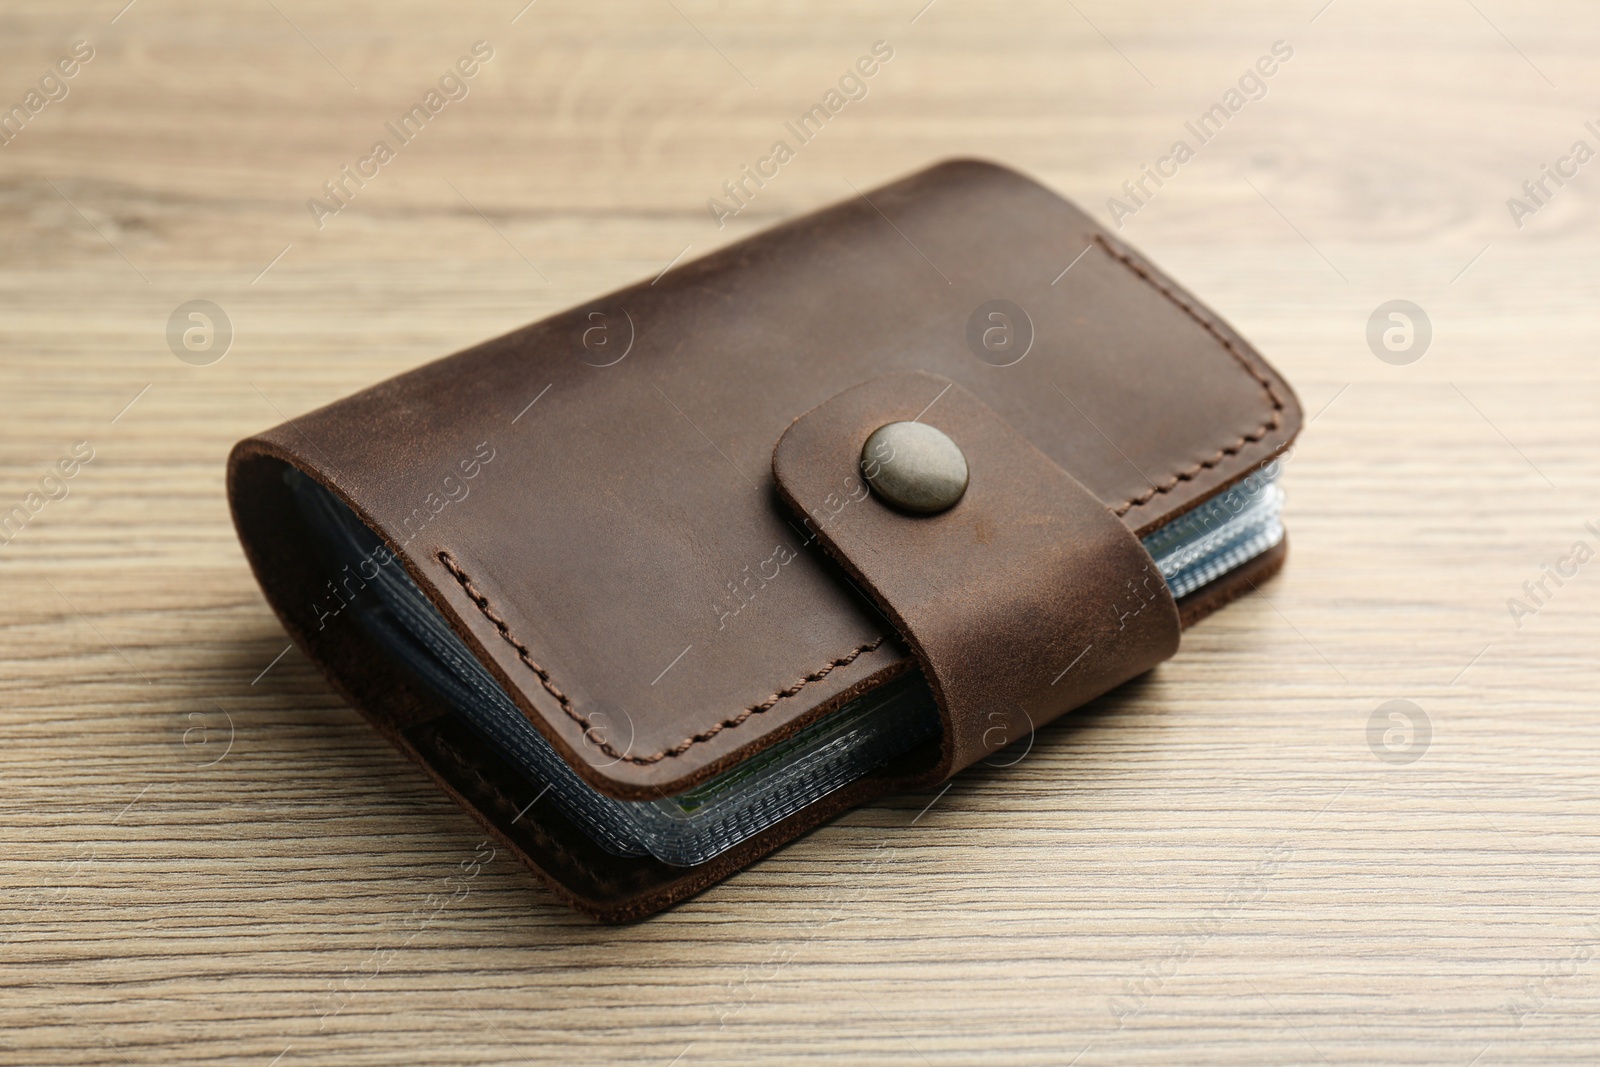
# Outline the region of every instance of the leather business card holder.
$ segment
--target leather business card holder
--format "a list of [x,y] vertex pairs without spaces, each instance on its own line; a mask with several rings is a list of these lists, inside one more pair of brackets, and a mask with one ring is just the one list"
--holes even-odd
[[[1147,550],[1151,537],[1252,478],[1287,448],[1302,423],[1299,405],[1285,381],[1227,324],[1091,219],[1036,182],[992,164],[955,160],[788,223],[636,285],[419,368],[240,443],[230,458],[227,489],[242,545],[266,596],[292,637],[348,700],[567,901],[605,920],[637,919],[696,893],[844,810],[888,793],[928,787],[1171,656],[1187,628],[1282,566],[1283,538],[1176,598]],[[881,687],[920,674],[938,711],[934,736],[701,862],[682,866],[606,848],[553,804],[513,759],[348,611],[382,568],[403,572],[540,738],[598,795],[630,803],[683,794],[756,760]],[[934,427],[960,450],[967,485],[957,501],[933,514],[904,509],[871,488],[873,458],[862,447],[877,428],[901,421]],[[292,488],[296,477],[323,489],[370,529],[378,546],[361,566],[331,572]]]

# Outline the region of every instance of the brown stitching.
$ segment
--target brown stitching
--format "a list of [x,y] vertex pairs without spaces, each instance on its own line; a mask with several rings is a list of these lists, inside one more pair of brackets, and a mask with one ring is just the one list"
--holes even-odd
[[[887,637],[883,635],[832,660],[787,687],[671,747],[649,756],[629,756],[592,736],[593,724],[577,712],[567,695],[554,684],[549,672],[535,662],[528,648],[512,635],[507,624],[491,607],[487,597],[476,589],[452,556],[442,550],[436,555],[476,606],[570,718],[584,729],[585,739],[615,759],[637,765],[649,765],[669,757],[675,757],[762,712],[768,711],[782,700],[795,695],[810,682],[822,680],[836,668],[846,666],[864,653],[876,650]],[[1119,516],[1188,480],[1280,427],[1285,404],[1270,381],[1238,346],[1178,293],[1156,280],[1152,273],[1129,255],[1114,247],[1102,234],[1094,234],[1092,240],[1125,267],[1181,309],[1217,341],[1261,387],[1273,406],[1271,416],[1260,426],[1223,447],[1208,458],[1174,473],[1167,481],[1129,499],[1112,510]]]
[[487,597],[476,589],[469,577],[449,553],[441,550],[437,557],[488,621],[492,623],[500,635],[517,653],[519,660],[534,673],[545,690],[554,698],[569,717],[583,728],[586,740],[617,760],[643,766],[681,755],[697,744],[711,739],[726,729],[736,728],[752,716],[769,710],[782,700],[795,695],[809,683],[824,679],[836,668],[847,666],[862,654],[876,650],[887,637],[882,636],[826,663],[789,686],[746,708],[734,717],[721,721],[669,748],[648,756],[630,756],[592,735],[593,723],[577,712],[568,696],[554,684],[548,671],[534,661],[528,648],[512,635],[507,624],[491,607]]
[[1115,259],[1185,312],[1219,343],[1262,388],[1272,405],[1272,413],[1266,422],[1200,462],[1176,472],[1165,482],[1129,499],[1112,510],[1119,516],[1194,477],[1204,470],[1214,467],[1226,457],[1236,454],[1249,444],[1260,441],[1270,432],[1280,427],[1285,403],[1276,392],[1271,380],[1262,373],[1242,350],[1194,307],[1173,290],[1159,282],[1150,271],[1130,256],[1116,248],[1102,234],[1095,234],[1092,239]]
[[[502,806],[504,812],[519,812],[518,802],[514,800],[495,782],[488,778],[478,764],[470,760],[453,745],[435,731],[429,734],[434,750],[448,757],[459,769],[468,773]],[[542,846],[565,856],[572,864],[588,873],[582,861],[555,837],[533,820],[529,820],[528,829]],[[518,820],[512,819],[511,823],[502,829],[497,822],[496,827],[508,838],[512,836],[510,828]]]

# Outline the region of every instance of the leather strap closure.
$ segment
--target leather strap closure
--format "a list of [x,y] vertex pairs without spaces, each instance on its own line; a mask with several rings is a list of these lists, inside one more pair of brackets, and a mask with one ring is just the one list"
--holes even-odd
[[[1148,553],[1129,528],[1097,498],[973,394],[942,377],[923,372],[901,372],[874,379],[836,395],[791,423],[774,448],[773,469],[779,492],[873,601],[912,649],[934,693],[944,724],[943,768],[951,774],[1163,661],[1178,648],[1180,625],[1176,604]],[[970,473],[966,491],[954,505],[936,514],[915,514],[894,508],[868,489],[861,470],[863,444],[880,426],[897,421],[919,421],[943,431],[962,450]]]

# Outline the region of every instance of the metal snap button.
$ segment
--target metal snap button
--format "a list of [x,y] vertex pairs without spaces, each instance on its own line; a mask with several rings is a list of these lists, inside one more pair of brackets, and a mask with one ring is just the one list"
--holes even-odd
[[918,422],[893,422],[880,427],[867,438],[861,453],[862,471],[875,492],[887,502],[904,510],[922,514],[942,512],[955,504],[967,488],[969,475],[967,463],[961,449],[943,432],[932,426]]

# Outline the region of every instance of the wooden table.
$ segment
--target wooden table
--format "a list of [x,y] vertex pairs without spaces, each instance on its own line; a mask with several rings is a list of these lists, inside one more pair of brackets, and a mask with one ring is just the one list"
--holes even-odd
[[[1595,225],[1600,166],[1561,162],[1595,113],[1600,13],[1573,0],[1138,3],[823,2],[758,11],[694,0],[311,4],[310,0],[13,0],[0,15],[0,103],[19,102],[81,40],[94,50],[0,151],[0,512],[25,499],[79,441],[94,453],[0,550],[1,1063],[784,1064],[1479,1064],[1594,1062],[1600,1038],[1599,562],[1524,593],[1600,525]],[[375,381],[938,159],[964,153],[1013,163],[1098,213],[1182,138],[1196,151],[1124,221],[1122,233],[1238,325],[1293,381],[1312,420],[1286,472],[1294,553],[1283,577],[1199,627],[1154,677],[1041,734],[1022,762],[852,813],[680,908],[636,927],[604,928],[567,911],[516,864],[493,861],[446,910],[423,907],[483,834],[362,722],[288,643],[245,567],[223,503],[223,459],[233,440]],[[719,229],[707,204],[880,39],[894,55],[816,139]],[[307,205],[480,40],[494,50],[455,99],[320,224]],[[201,367],[173,356],[167,319],[194,298],[220,305],[234,332],[226,357]],[[1401,298],[1425,309],[1433,340],[1414,362],[1381,361],[1366,340],[1374,309]],[[1280,40],[1293,52],[1205,145],[1186,131]],[[1548,163],[1575,175],[1514,217],[1507,202]]]

